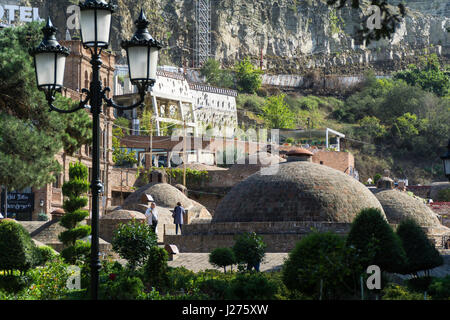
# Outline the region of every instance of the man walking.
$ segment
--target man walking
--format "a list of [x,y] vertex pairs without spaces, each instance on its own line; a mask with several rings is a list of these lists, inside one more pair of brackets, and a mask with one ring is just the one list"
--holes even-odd
[[180,229],[180,233],[182,232],[183,218],[184,213],[185,215],[185,210],[180,202],[178,202],[176,207],[174,208],[174,212],[172,216],[174,219],[174,224],[176,224],[176,235],[178,235],[178,226]]
[[151,202],[151,203],[150,207],[146,210],[145,217],[146,215],[148,225],[151,226],[156,235],[157,231],[158,217],[158,215],[155,202]]

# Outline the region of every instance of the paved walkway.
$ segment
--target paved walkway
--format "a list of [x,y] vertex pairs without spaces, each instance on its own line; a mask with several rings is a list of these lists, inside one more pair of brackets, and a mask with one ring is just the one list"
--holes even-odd
[[[169,266],[174,267],[184,267],[195,272],[208,269],[215,269],[223,271],[223,268],[218,269],[212,266],[209,262],[209,253],[180,253],[177,258],[173,261],[169,261]],[[287,253],[267,253],[263,262],[260,267],[260,271],[274,271],[280,269],[288,255]],[[235,267],[232,268],[235,270]]]
[[[208,269],[224,270],[222,268],[218,269],[212,266],[209,262],[209,253],[180,253],[174,261],[169,261],[169,266],[174,267],[184,267],[195,272]],[[261,271],[275,271],[280,269],[288,255],[287,253],[267,253],[263,262],[261,265]],[[450,275],[450,252],[445,252],[444,259],[444,265],[440,267],[436,268],[431,271],[431,276],[441,277],[445,277],[446,275]],[[399,275],[400,278],[409,278],[409,276],[403,276]]]
[[[180,253],[174,261],[169,261],[168,265],[172,267],[184,267],[192,271],[196,272],[209,269],[214,269],[223,271],[223,268],[216,268],[209,263],[209,253]],[[275,271],[280,270],[285,260],[288,256],[288,253],[267,253],[260,268],[261,271]],[[444,264],[443,266],[436,268],[431,271],[431,275],[437,277],[445,277],[446,275],[450,275],[450,250],[446,250],[446,253],[443,252]],[[406,279],[410,277],[408,276],[396,275],[402,279]],[[119,259],[119,263],[125,264],[126,260]],[[236,270],[234,266],[232,270]]]

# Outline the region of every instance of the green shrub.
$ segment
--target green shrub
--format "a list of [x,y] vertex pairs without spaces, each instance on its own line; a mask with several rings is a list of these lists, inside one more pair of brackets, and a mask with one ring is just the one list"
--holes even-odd
[[397,234],[401,240],[408,260],[404,267],[403,274],[412,274],[418,277],[418,272],[432,269],[441,265],[444,263],[443,259],[439,252],[431,242],[421,227],[411,218],[400,223],[396,231]]
[[262,81],[261,75],[262,71],[252,65],[249,58],[246,58],[240,62],[236,64],[235,68],[237,84],[238,90],[243,92],[250,93],[254,93],[261,87]]
[[87,217],[89,216],[89,212],[84,210],[77,210],[73,212],[71,213],[73,214],[67,214],[63,216],[60,220],[60,224],[64,227],[68,229],[70,229],[75,228],[78,223],[78,222],[83,220]]
[[207,279],[207,280],[200,282],[198,286],[201,292],[209,297],[210,299],[215,300],[221,300],[226,299],[229,294],[230,286],[230,285],[229,281],[222,279]]
[[49,219],[49,217],[43,212],[42,212],[38,214],[38,221],[48,221]]
[[100,291],[100,295],[103,299],[110,300],[134,300],[138,298],[142,294],[144,290],[144,286],[140,278],[134,276],[126,272],[122,272],[113,280],[108,281],[108,283],[101,285]]
[[446,189],[439,190],[438,195],[436,200],[440,202],[450,202],[450,188]]
[[64,263],[62,259],[58,258],[48,262],[41,268],[32,269],[29,273],[33,280],[29,292],[30,295],[35,297],[39,300],[58,300],[64,298],[69,290],[66,287],[68,280],[71,274],[68,269],[68,265]]
[[413,278],[407,280],[406,282],[408,290],[416,292],[420,292],[422,293],[426,291],[427,291],[433,280],[433,278],[428,276],[423,277]]
[[180,267],[176,268],[169,268],[169,281],[170,285],[169,286],[172,292],[183,290],[184,292],[188,291],[194,287],[194,280],[196,279],[196,275],[193,271],[189,270],[184,267]]
[[21,272],[25,272],[37,263],[36,247],[30,235],[22,225],[13,221],[2,221],[0,224],[0,270],[4,270],[10,273],[14,270],[18,270]]
[[354,273],[352,257],[352,250],[346,247],[345,240],[339,235],[331,233],[315,233],[310,234],[302,239],[298,243],[285,262],[282,271],[284,284],[292,291],[298,291],[316,298],[320,298],[320,285],[322,281],[322,298],[339,298],[349,293],[351,278]]
[[277,286],[271,281],[269,281],[263,273],[240,273],[230,282],[230,288],[228,292],[228,299],[235,300],[273,300],[277,292]]
[[91,229],[91,227],[87,225],[82,225],[84,226],[79,226],[75,228],[65,231],[61,232],[58,237],[61,242],[65,243],[69,243],[73,246],[77,240],[78,239],[84,238],[90,235]]
[[375,185],[376,185],[379,179],[381,179],[382,175],[381,177],[381,174],[375,174],[373,178],[373,181]]
[[244,233],[238,237],[233,247],[233,249],[236,258],[236,262],[247,265],[247,270],[251,270],[253,267],[257,268],[262,261],[265,255],[265,250],[267,246],[263,241],[262,237],[257,235],[254,233]]
[[230,248],[217,248],[210,253],[209,258],[209,262],[213,265],[215,266],[224,268],[224,272],[226,272],[226,266],[232,265],[236,263],[236,258],[234,253],[232,249]]
[[439,278],[434,278],[430,286],[429,287],[429,294],[432,296],[433,300],[449,300],[450,298],[450,275],[445,276],[447,277]]
[[66,261],[70,261],[70,263],[77,264],[81,264],[85,263],[86,264],[90,256],[90,248],[91,250],[90,244],[85,242],[81,240],[76,240],[75,245],[65,248],[61,251],[61,257]]
[[6,293],[15,294],[16,294],[24,289],[28,286],[29,282],[29,278],[25,276],[13,275],[3,275],[1,276],[0,277],[0,290],[4,290]]
[[139,222],[134,220],[126,224],[121,224],[114,232],[112,243],[113,250],[119,254],[121,258],[126,259],[130,268],[134,269],[138,266],[144,265],[151,253],[151,248],[157,246],[157,241],[156,236],[152,229],[148,224]]
[[168,254],[166,250],[162,248],[156,247],[152,247],[147,261],[144,267],[144,275],[150,287],[154,287],[158,289],[167,287],[169,281],[168,274]]
[[357,215],[352,224],[351,229],[347,237],[347,246],[355,248],[358,256],[358,262],[364,270],[371,265],[378,265],[382,271],[391,272],[402,272],[407,262],[406,254],[402,246],[401,241],[384,218],[380,210],[375,208],[364,209]]
[[37,247],[36,249],[38,252],[38,260],[37,265],[44,265],[49,261],[50,261],[56,257],[57,255],[53,249],[51,247],[47,246],[40,246],[42,247]]
[[68,199],[63,202],[63,206],[64,208],[66,213],[69,212],[73,212],[81,208],[85,207],[88,203],[88,199],[84,197],[82,198],[78,198]]
[[424,300],[424,295],[420,293],[414,293],[407,290],[406,288],[396,284],[389,284],[383,291],[383,292],[382,300]]

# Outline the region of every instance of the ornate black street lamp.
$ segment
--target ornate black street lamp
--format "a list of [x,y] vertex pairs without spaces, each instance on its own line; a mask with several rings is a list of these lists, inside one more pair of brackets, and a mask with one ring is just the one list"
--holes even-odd
[[444,169],[444,172],[449,181],[450,181],[450,139],[447,148],[447,153],[440,158],[443,160]]
[[129,110],[140,106],[144,100],[147,89],[155,84],[158,55],[158,51],[162,48],[160,43],[152,38],[147,29],[149,23],[142,9],[136,24],[137,30],[131,40],[122,42],[122,46],[128,53],[129,74],[132,84],[137,86],[140,98],[138,102],[126,107],[120,106],[106,96],[110,88],[103,88],[99,74],[102,63],[101,56],[102,50],[108,48],[110,36],[111,18],[116,6],[101,0],[87,0],[80,4],[80,22],[83,47],[89,49],[92,57],[90,62],[93,70],[93,78],[89,88],[81,89],[86,98],[80,102],[79,106],[71,110],[63,110],[56,108],[53,104],[56,92],[61,92],[64,77],[65,59],[69,54],[69,50],[58,43],[55,36],[57,30],[48,18],[46,25],[43,29],[44,38],[38,47],[30,52],[34,58],[38,88],[45,93],[51,111],[56,111],[62,113],[72,113],[84,108],[89,104],[93,120],[93,147],[91,188],[92,192],[91,247],[91,296],[95,301],[98,297],[98,289],[99,271],[101,267],[99,256],[99,236],[98,232],[99,216],[99,194],[103,188],[100,178],[100,137],[99,133],[100,129],[99,115],[102,111],[103,101],[108,106],[121,110]]

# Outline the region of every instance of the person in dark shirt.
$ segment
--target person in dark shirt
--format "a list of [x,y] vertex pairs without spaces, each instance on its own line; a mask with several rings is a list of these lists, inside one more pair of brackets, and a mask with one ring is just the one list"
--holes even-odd
[[174,219],[174,223],[176,226],[176,234],[178,234],[178,226],[180,229],[180,233],[182,232],[183,218],[184,213],[185,215],[185,210],[180,202],[178,202],[176,207],[174,208],[174,212],[172,216]]

